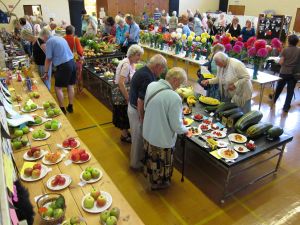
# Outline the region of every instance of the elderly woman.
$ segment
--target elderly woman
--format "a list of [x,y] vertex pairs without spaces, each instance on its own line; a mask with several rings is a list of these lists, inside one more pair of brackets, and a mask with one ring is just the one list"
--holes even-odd
[[162,29],[162,33],[165,33],[167,29],[168,22],[167,21],[166,13],[162,13],[162,15],[160,19],[160,25]]
[[219,52],[214,55],[213,59],[217,66],[217,74],[216,78],[211,79],[202,81],[201,84],[205,86],[209,84],[219,84],[219,88],[221,101],[228,102],[232,102],[237,104],[243,111],[245,113],[249,112],[251,109],[252,86],[249,74],[244,64],[240,61],[234,58],[231,58],[223,52]]
[[177,28],[178,24],[177,12],[175,11],[173,11],[172,14],[172,16],[169,21],[169,31],[171,32],[175,32]]
[[86,32],[85,32],[84,36],[88,36],[93,35],[94,37],[97,33],[97,25],[91,16],[87,15],[86,18],[87,24],[86,28]]
[[126,38],[126,32],[128,32],[128,30],[129,26],[128,26],[123,18],[120,18],[117,24],[116,33],[115,42],[121,46],[121,51],[123,52],[127,52],[127,47],[125,46],[124,45]]
[[232,20],[232,22],[226,26],[225,31],[225,32],[230,33],[232,37],[239,37],[241,34],[241,27],[239,23],[239,19],[236,17],[235,16]]
[[70,48],[74,55],[74,59],[76,64],[76,73],[77,77],[76,81],[77,91],[79,93],[81,93],[83,89],[82,76],[83,55],[83,49],[80,42],[79,38],[74,36],[75,31],[75,27],[74,27],[71,25],[70,25],[66,27],[66,34],[64,37],[66,41],[67,41]]
[[[32,45],[33,59],[35,63],[38,67],[39,74],[41,78],[44,77],[44,73],[45,73],[44,69],[45,63],[46,53],[45,55],[46,50],[46,46],[44,41],[42,39],[35,36],[29,31],[27,30],[22,30],[21,35],[22,39],[23,39],[31,43]],[[52,67],[50,66],[48,71],[48,75],[47,79],[43,79],[44,84],[45,84],[49,91],[51,88],[51,76],[52,72],[51,69]]]
[[156,82],[153,82],[148,85],[144,102],[145,113],[143,127],[143,134],[145,150],[144,168],[144,172],[151,186],[152,190],[167,188],[170,184],[173,170],[173,157],[177,134],[188,134],[188,129],[183,125],[182,118],[182,101],[179,95],[174,91],[187,81],[187,77],[186,72],[181,68],[175,67],[169,70],[164,80],[162,79]]
[[252,22],[250,20],[246,20],[246,24],[245,27],[242,28],[241,33],[243,40],[243,42],[247,42],[247,40],[251,37],[255,36],[255,30],[252,26]]
[[131,79],[135,71],[134,66],[140,59],[144,52],[142,48],[138,45],[132,45],[128,50],[127,57],[120,62],[116,70],[115,83],[116,87],[113,90],[113,124],[121,130],[121,141],[124,142],[131,143],[131,138],[130,134],[128,130],[130,128],[129,121],[127,113],[127,105],[129,100],[129,96],[128,89]]
[[185,34],[187,37],[190,36],[191,31],[188,25],[189,20],[187,15],[185,14],[183,14],[182,17],[182,21],[183,25],[182,30],[182,34]]
[[42,21],[39,19],[38,19],[34,22],[33,31],[34,36],[38,36],[41,30],[41,25]]
[[207,22],[207,32],[208,34],[213,36],[217,34],[218,31],[214,24],[214,23],[210,18]]

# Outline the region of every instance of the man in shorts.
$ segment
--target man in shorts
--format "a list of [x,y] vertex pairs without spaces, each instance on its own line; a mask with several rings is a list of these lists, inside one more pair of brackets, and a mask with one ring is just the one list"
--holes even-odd
[[76,82],[76,67],[73,54],[70,49],[68,44],[64,38],[56,36],[52,36],[49,30],[43,28],[40,34],[42,39],[46,42],[46,56],[44,74],[43,79],[47,79],[49,67],[53,65],[57,68],[55,76],[55,90],[59,105],[64,114],[66,114],[66,110],[64,106],[64,96],[62,88],[66,87],[68,92],[69,106],[68,104],[67,110],[70,114],[73,112],[74,88],[73,86]]

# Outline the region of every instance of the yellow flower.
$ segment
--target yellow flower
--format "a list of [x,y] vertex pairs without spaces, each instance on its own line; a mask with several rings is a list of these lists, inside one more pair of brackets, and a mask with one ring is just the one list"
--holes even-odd
[[210,37],[209,33],[208,35],[207,33],[206,38],[209,39]]
[[231,34],[230,33],[226,33],[226,36],[230,38],[231,36]]
[[198,36],[194,39],[198,42],[202,41],[201,40],[201,38],[202,37]]
[[208,34],[209,33],[205,32],[201,34],[201,38],[206,38]]
[[211,36],[211,38],[214,42],[215,39],[215,36]]
[[206,38],[202,38],[201,41],[202,43],[206,43],[207,41],[207,39]]
[[187,35],[185,34],[182,35],[182,40],[186,40],[187,39]]
[[188,38],[188,41],[192,42],[194,38],[192,38],[194,37],[190,35]]
[[191,31],[190,36],[195,37],[195,33],[193,31],[192,33]]

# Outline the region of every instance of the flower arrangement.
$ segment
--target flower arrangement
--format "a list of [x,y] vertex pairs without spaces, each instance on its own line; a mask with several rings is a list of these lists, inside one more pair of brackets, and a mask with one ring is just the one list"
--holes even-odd
[[[192,52],[192,48],[194,37],[195,36],[190,35],[190,37],[189,35],[185,41],[184,40],[185,46],[184,44],[184,49],[186,53],[185,57],[189,57],[191,52]],[[184,35],[186,36],[184,33],[182,36],[183,39]]]
[[198,60],[200,59],[200,55],[204,55],[207,58],[211,51],[211,43],[212,37],[207,33],[202,33],[201,36],[197,36],[195,39],[195,44],[193,46],[194,53],[196,54],[196,60]]

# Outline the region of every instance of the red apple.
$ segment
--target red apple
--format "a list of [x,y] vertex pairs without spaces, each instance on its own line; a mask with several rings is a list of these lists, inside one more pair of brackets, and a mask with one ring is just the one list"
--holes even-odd
[[85,154],[87,152],[83,149],[80,149],[79,151],[79,155]]
[[38,147],[32,147],[31,150],[32,153],[37,152],[35,151],[40,151],[40,148]]
[[77,153],[73,153],[71,156],[71,160],[75,162],[79,161],[80,159],[80,155]]
[[93,189],[90,194],[95,200],[97,200],[101,193],[100,192],[100,191]]
[[67,140],[65,140],[62,145],[63,145],[64,148],[68,148],[70,145],[69,146],[69,141]]
[[59,185],[64,185],[66,181],[65,177],[63,177],[61,176],[58,181]]
[[84,153],[80,155],[80,160],[83,161],[87,161],[89,159],[89,155],[86,153]]
[[66,140],[69,142],[69,143],[75,141],[75,139],[74,138],[70,138]]
[[58,181],[55,177],[51,182],[51,186],[54,187],[58,185]]
[[41,164],[40,163],[36,163],[35,165],[34,163],[33,170],[37,170],[35,169],[40,170],[41,170]]
[[34,156],[33,155],[32,151],[30,150],[27,151],[27,156],[30,157]]
[[76,141],[73,141],[69,142],[69,144],[71,148],[75,148],[77,146],[77,142]]
[[31,168],[25,168],[24,173],[24,174],[26,177],[30,177],[32,174],[33,169]]
[[37,158],[41,156],[41,152],[40,151],[36,151],[33,153],[33,157],[36,158]]
[[38,169],[33,169],[32,174],[32,178],[35,179],[39,178],[41,174],[41,171]]
[[100,195],[97,199],[97,206],[102,207],[106,204],[106,200],[104,196]]

